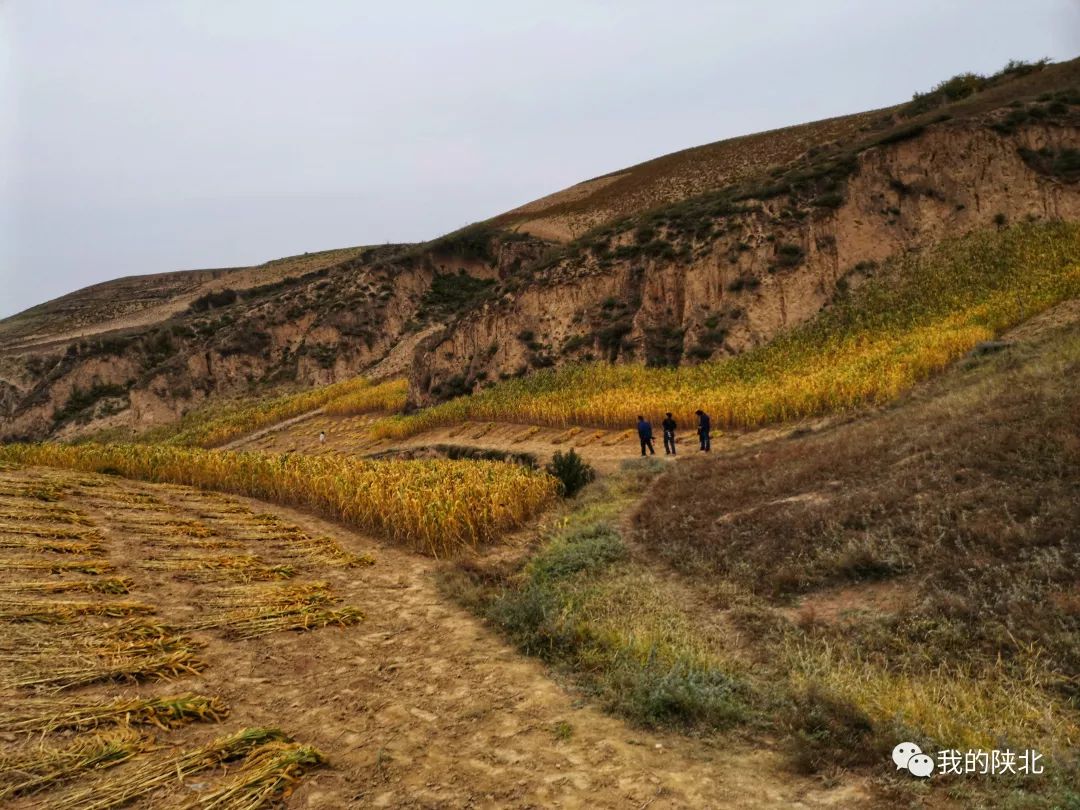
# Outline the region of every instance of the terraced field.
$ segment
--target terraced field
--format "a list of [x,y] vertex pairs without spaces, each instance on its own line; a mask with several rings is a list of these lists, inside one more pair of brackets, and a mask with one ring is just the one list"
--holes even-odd
[[[535,662],[519,657],[464,611],[438,598],[431,575],[437,563],[304,515],[237,498],[169,485],[138,483],[110,476],[8,465],[0,473],[0,804],[14,808],[200,807],[257,808],[288,798],[289,807],[430,806],[713,806],[748,792],[747,774],[782,774],[780,755],[743,748],[726,752],[720,768],[710,744],[635,730],[568,697]],[[852,795],[853,786],[828,790],[785,774],[767,783],[760,804],[825,805]]]

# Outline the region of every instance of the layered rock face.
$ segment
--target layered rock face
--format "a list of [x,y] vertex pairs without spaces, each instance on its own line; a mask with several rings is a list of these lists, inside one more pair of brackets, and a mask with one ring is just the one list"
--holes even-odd
[[1080,128],[1074,125],[1027,126],[1005,135],[982,122],[945,122],[928,127],[916,136],[863,150],[834,190],[809,201],[787,196],[740,200],[738,210],[704,218],[692,236],[663,224],[663,210],[656,214],[656,226],[639,226],[613,235],[598,257],[595,247],[559,262],[521,291],[484,305],[429,340],[413,364],[410,395],[417,405],[434,402],[447,387],[455,390],[538,367],[588,358],[674,364],[732,355],[770,340],[781,331],[808,320],[828,304],[841,286],[856,285],[887,257],[974,231],[1032,218],[1074,220],[1080,217],[1080,184],[1042,171],[1031,155],[1059,155],[1080,145]]

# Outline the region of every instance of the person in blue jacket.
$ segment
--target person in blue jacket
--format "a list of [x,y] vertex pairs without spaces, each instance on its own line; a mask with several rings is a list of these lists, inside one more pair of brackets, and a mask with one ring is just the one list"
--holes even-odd
[[700,441],[700,450],[706,452],[711,451],[711,440],[710,436],[711,426],[711,421],[708,415],[699,409],[695,412],[698,418],[698,433]]
[[652,442],[653,436],[651,423],[644,418],[644,416],[638,415],[637,430],[639,436],[641,448],[641,456],[646,456],[646,449],[651,454],[655,455],[655,450]]

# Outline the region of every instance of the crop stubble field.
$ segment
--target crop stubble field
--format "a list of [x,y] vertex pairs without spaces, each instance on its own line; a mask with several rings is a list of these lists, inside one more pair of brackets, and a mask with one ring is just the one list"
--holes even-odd
[[[437,598],[432,559],[390,545],[377,547],[373,566],[367,552],[374,543],[322,520],[252,502],[180,486],[144,483],[106,475],[8,464],[0,470],[0,603],[0,805],[15,808],[195,807],[256,808],[293,790],[289,807],[434,806],[650,806],[657,808],[716,805],[745,787],[745,773],[775,772],[779,757],[763,752],[731,751],[720,767],[702,745],[625,727],[620,721],[572,700],[535,663],[521,658],[466,612]],[[821,788],[799,779],[769,785],[762,803],[789,803]],[[57,543],[83,543],[79,550],[46,550]]]
[[223,496],[174,487],[149,487],[105,476],[9,466],[0,469],[0,748],[0,802],[12,807],[105,808],[142,801],[144,806],[254,808],[288,794],[305,773],[323,764],[323,754],[278,728],[247,726],[223,697],[211,661],[238,645],[251,645],[273,633],[349,627],[364,620],[320,575],[334,569],[367,567],[373,559],[345,551],[332,539],[316,536]]

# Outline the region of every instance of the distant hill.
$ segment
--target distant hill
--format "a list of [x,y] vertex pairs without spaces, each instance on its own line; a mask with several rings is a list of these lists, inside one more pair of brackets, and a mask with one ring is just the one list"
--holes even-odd
[[42,343],[75,339],[110,330],[136,328],[160,322],[180,312],[198,298],[226,289],[241,290],[282,281],[316,271],[358,255],[362,248],[357,247],[322,251],[279,259],[254,266],[170,272],[121,278],[87,287],[34,307],[0,321],[0,351],[10,351]]

